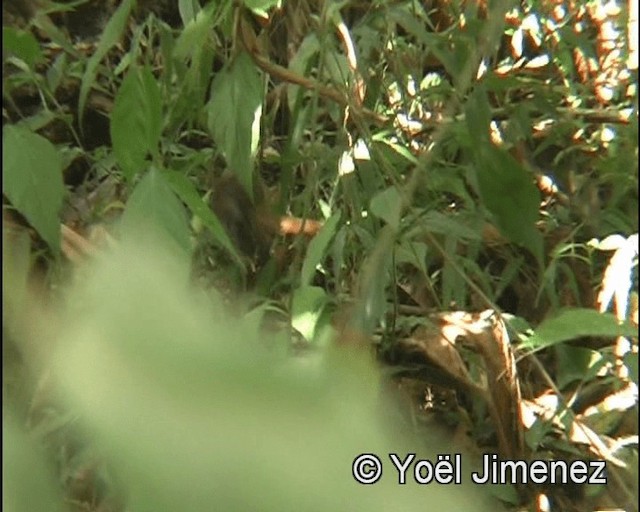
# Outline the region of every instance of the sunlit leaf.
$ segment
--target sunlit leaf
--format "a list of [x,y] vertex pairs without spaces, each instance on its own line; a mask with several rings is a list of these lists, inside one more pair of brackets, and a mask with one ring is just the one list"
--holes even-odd
[[223,149],[229,165],[249,193],[253,193],[253,157],[257,148],[262,107],[262,81],[249,56],[243,53],[234,60],[230,67],[220,72],[213,81],[210,101],[208,107],[208,124],[209,130],[217,144]]
[[327,297],[326,293],[322,288],[310,286],[302,286],[294,291],[292,299],[292,325],[303,337],[309,341],[313,340],[319,318],[323,308],[327,302]]
[[557,315],[543,322],[535,329],[535,334],[523,345],[533,348],[541,348],[577,338],[588,336],[608,337],[627,336],[638,336],[638,331],[629,324],[619,324],[615,316],[608,313],[600,313],[596,310],[583,308],[565,309]]

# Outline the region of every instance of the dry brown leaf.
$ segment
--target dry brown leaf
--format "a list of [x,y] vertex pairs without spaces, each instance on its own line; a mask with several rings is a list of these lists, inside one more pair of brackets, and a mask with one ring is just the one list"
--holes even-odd
[[421,327],[416,330],[410,340],[420,347],[429,360],[439,366],[466,387],[472,387],[474,384],[465,364],[460,355],[455,345],[455,338],[447,337],[445,331],[438,332],[425,327]]

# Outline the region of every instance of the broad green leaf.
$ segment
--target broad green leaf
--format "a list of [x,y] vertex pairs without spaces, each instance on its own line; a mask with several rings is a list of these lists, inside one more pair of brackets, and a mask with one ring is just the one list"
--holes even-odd
[[31,70],[35,65],[42,60],[43,56],[38,42],[31,33],[9,27],[3,27],[3,51],[13,55],[26,63]]
[[481,87],[477,87],[472,93],[468,99],[466,104],[465,117],[468,133],[464,133],[460,134],[460,142],[465,144],[465,146],[471,145],[472,150],[476,150],[484,146],[491,144],[489,130],[491,119],[491,114],[487,95],[485,90]]
[[551,422],[538,417],[528,430],[525,431],[524,438],[527,446],[534,451],[538,449],[541,443],[551,434],[553,434],[554,426]]
[[497,498],[501,501],[505,503],[509,503],[515,507],[520,503],[520,498],[517,490],[515,486],[509,482],[505,484],[490,484],[486,487],[489,493]]
[[324,57],[324,68],[330,81],[334,83],[346,86],[350,75],[350,67],[345,55],[334,53],[336,52],[325,52]]
[[[80,426],[92,433],[91,443],[109,469],[125,484],[128,510],[162,512],[199,512],[211,510],[310,511],[342,510],[345,503],[356,503],[350,509],[378,512],[394,509],[410,511],[424,510],[426,501],[438,510],[489,510],[481,488],[463,480],[462,486],[418,485],[409,478],[406,485],[398,485],[398,473],[389,465],[388,452],[417,453],[420,459],[436,460],[436,453],[455,453],[460,451],[433,432],[426,444],[413,436],[402,441],[397,434],[400,424],[378,413],[391,407],[381,395],[379,369],[365,351],[333,346],[294,358],[269,350],[275,341],[267,331],[249,339],[253,327],[242,326],[244,319],[208,299],[204,293],[191,290],[171,267],[181,267],[162,246],[140,244],[139,237],[123,239],[107,258],[100,258],[87,275],[68,295],[74,305],[63,318],[52,361],[52,380],[58,384],[66,406],[77,412]],[[360,485],[351,478],[352,461],[362,452],[378,453],[385,471],[377,485]],[[302,291],[298,311],[316,311],[322,290]],[[463,456],[464,476],[470,461]],[[312,465],[302,468],[301,461],[311,461]]]
[[522,345],[528,348],[542,348],[566,341],[587,336],[613,337],[622,336],[637,337],[638,333],[629,323],[619,324],[615,316],[609,313],[600,313],[596,310],[583,308],[565,309],[557,315],[541,323],[535,330],[535,334]]
[[481,231],[481,227],[472,223],[469,219],[465,219],[459,216],[448,215],[437,211],[431,211],[421,218],[421,222],[422,228],[432,233],[436,233],[449,235],[462,240],[474,241],[478,241],[482,239]]
[[230,67],[220,72],[213,81],[210,101],[208,107],[208,123],[209,131],[218,145],[223,149],[229,165],[247,191],[252,197],[253,191],[252,175],[253,171],[252,159],[257,148],[262,107],[262,80],[250,58],[246,53],[242,53],[234,61]]
[[562,390],[569,384],[573,382],[587,380],[595,377],[595,372],[591,369],[595,366],[598,370],[602,367],[603,361],[602,355],[595,351],[582,347],[578,347],[567,344],[560,344],[555,347],[555,353],[557,357],[557,364],[556,385]]
[[491,120],[486,92],[478,87],[467,102],[466,119],[469,138],[465,143],[469,149],[475,165],[477,183],[484,206],[492,213],[498,226],[509,240],[526,248],[537,258],[538,262],[542,264],[543,257],[542,238],[535,226],[539,214],[540,200],[540,193],[535,184],[532,176],[508,152],[493,145],[489,138]]
[[316,266],[320,263],[326,252],[328,246],[335,233],[341,216],[339,211],[329,218],[320,231],[310,242],[303,264],[301,275],[301,286],[309,285],[315,272]]
[[138,183],[128,201],[122,219],[122,225],[125,230],[140,229],[141,225],[145,229],[155,230],[175,241],[180,248],[187,253],[191,252],[190,234],[184,208],[160,172],[153,167],[150,172]]
[[306,340],[311,341],[313,340],[317,324],[327,300],[326,292],[322,288],[310,286],[302,286],[294,291],[292,302],[292,325]]
[[201,52],[204,45],[209,35],[214,12],[214,6],[210,4],[204,9],[200,10],[187,22],[183,20],[185,26],[176,41],[174,52],[174,57],[178,59],[192,58]]
[[204,202],[193,184],[187,177],[180,173],[173,171],[165,171],[163,175],[176,194],[188,207],[192,214],[196,215],[210,231],[217,242],[233,256],[240,267],[244,268],[241,257],[236,250],[235,246],[229,238],[224,228],[215,214],[208,205]]
[[149,153],[156,154],[162,130],[162,109],[160,89],[151,72],[148,68],[132,68],[124,79],[116,97],[112,114],[110,127],[113,149],[124,174],[129,180],[144,169],[146,157]]
[[428,248],[424,242],[411,242],[406,239],[400,239],[396,248],[394,257],[396,265],[407,263],[413,266],[426,276],[428,272],[426,265]]
[[200,10],[200,6],[198,0],[178,0],[178,7],[180,15],[182,22],[185,27],[191,22],[193,21]]
[[126,24],[132,9],[136,5],[136,0],[123,0],[110,18],[102,33],[94,53],[90,58],[88,62],[81,82],[78,107],[79,123],[82,127],[83,116],[87,98],[92,85],[96,77],[99,64],[113,46],[119,42],[126,27]]
[[481,156],[476,166],[477,178],[481,196],[485,206],[493,215],[501,231],[513,242],[529,249],[540,262],[541,256],[542,243],[541,236],[535,226],[539,214],[540,194],[530,174],[508,153],[492,146],[486,145],[480,151]]
[[371,212],[379,218],[385,221],[396,231],[399,227],[401,211],[401,198],[396,186],[392,186],[375,195],[371,201]]
[[60,224],[59,215],[65,191],[62,176],[62,162],[60,154],[48,140],[24,128],[16,126],[6,126],[3,132],[3,193],[8,197],[12,204],[28,221],[53,250],[60,251]]

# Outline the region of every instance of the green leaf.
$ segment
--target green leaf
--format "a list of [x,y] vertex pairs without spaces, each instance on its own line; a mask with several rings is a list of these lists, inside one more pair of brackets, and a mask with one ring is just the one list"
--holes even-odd
[[378,217],[386,222],[396,231],[399,227],[401,211],[401,197],[396,187],[392,186],[374,196],[371,201],[371,212]]
[[145,160],[148,154],[157,154],[159,142],[162,130],[162,109],[160,89],[151,72],[148,68],[140,69],[132,68],[122,83],[115,100],[110,126],[111,136],[114,152],[126,178],[130,180],[145,168]]
[[255,14],[263,18],[268,18],[268,10],[276,5],[280,6],[283,0],[243,0],[244,5],[249,9]]
[[283,0],[243,0],[244,5],[249,9],[255,11],[266,12],[270,8],[280,3]]
[[250,58],[246,53],[241,53],[229,68],[220,72],[213,82],[210,102],[208,108],[208,126],[211,134],[218,145],[223,149],[228,163],[247,191],[252,197],[253,191],[252,175],[253,171],[252,159],[257,148],[262,107],[262,81]]
[[506,484],[490,484],[487,488],[489,493],[497,498],[501,501],[516,506],[520,503],[520,499],[516,487],[512,484],[508,483]]
[[577,338],[586,336],[615,337],[620,336],[637,337],[638,333],[634,327],[627,323],[619,324],[615,316],[609,313],[600,313],[596,310],[584,308],[565,309],[554,317],[544,321],[535,330],[535,334],[523,344],[526,348],[541,348]]
[[318,234],[310,242],[303,264],[301,275],[301,286],[309,285],[315,272],[316,267],[321,261],[331,240],[335,234],[341,215],[337,212],[329,218]]
[[468,134],[464,134],[464,140],[459,141],[462,143],[471,144],[473,149],[478,148],[491,144],[490,138],[489,127],[491,120],[491,113],[489,108],[489,104],[486,92],[482,87],[478,87],[472,93],[466,103],[465,119],[467,124]]
[[633,351],[628,351],[623,357],[623,361],[629,372],[629,378],[634,382],[638,383],[638,358],[637,354],[633,353]]
[[[68,302],[74,305],[59,322],[61,327],[52,359],[52,380],[92,435],[91,443],[109,469],[127,484],[127,505],[129,510],[161,512],[217,510],[259,510],[265,512],[299,510],[340,510],[345,503],[358,503],[355,509],[376,512],[388,510],[391,502],[397,510],[423,510],[425,501],[441,510],[491,510],[483,500],[482,489],[467,482],[457,487],[417,485],[410,477],[406,485],[400,486],[385,454],[410,448],[422,459],[436,460],[436,453],[454,453],[456,448],[435,432],[425,441],[412,436],[400,444],[397,433],[401,423],[391,420],[381,424],[379,411],[391,409],[380,392],[379,369],[365,351],[333,346],[295,358],[273,350],[275,339],[264,328],[258,337],[248,337],[255,328],[256,317],[249,319],[254,326],[242,326],[244,319],[231,308],[221,309],[219,300],[209,301],[203,292],[194,290],[171,268],[181,266],[163,246],[140,244],[137,239],[123,239],[107,258],[99,258],[89,271],[89,275],[70,292]],[[352,480],[350,470],[355,457],[366,450],[380,455],[386,473],[376,485],[362,486]],[[316,312],[322,290],[302,290],[296,311]],[[313,478],[299,466],[302,460],[313,461]]]
[[[289,69],[295,73],[306,76],[313,59],[320,51],[320,44],[316,34],[312,32],[305,37],[299,46],[296,53],[289,63]],[[291,112],[296,112],[296,104],[301,87],[292,84],[287,87],[288,106]]]
[[423,242],[411,242],[406,239],[401,239],[397,245],[394,257],[396,265],[400,265],[406,263],[410,264],[424,274],[428,274],[428,270],[426,265],[428,249],[427,245]]
[[489,138],[491,117],[486,91],[478,86],[469,99],[466,106],[467,140],[463,142],[468,148],[475,165],[477,183],[484,206],[492,213],[499,228],[509,240],[526,248],[535,256],[541,265],[543,260],[542,238],[535,226],[539,214],[540,200],[540,193],[535,184],[532,176],[506,151],[493,145]]
[[309,341],[313,340],[317,324],[327,300],[326,293],[322,288],[309,286],[303,286],[295,290],[292,300],[292,326]]
[[[388,148],[393,153],[398,156],[399,165],[401,168],[408,164],[409,165],[418,165],[418,160],[409,150],[404,144],[400,144],[394,141],[395,135],[390,135],[392,134],[382,132],[373,136],[372,141],[381,145],[384,145],[385,149]],[[380,147],[376,148],[375,144],[373,147],[377,150],[381,151]]]
[[61,53],[49,66],[49,68],[46,73],[47,86],[51,92],[55,92],[62,82],[68,71],[68,58],[66,53]]
[[[214,5],[210,4],[204,9],[198,10],[190,20],[186,21],[183,19],[185,26],[178,37],[175,45],[174,56],[177,59],[184,59],[188,57],[194,59],[201,51],[209,35],[214,13]],[[183,0],[179,4],[189,3]]]
[[547,439],[549,435],[553,434],[553,427],[552,423],[543,419],[538,417],[530,428],[525,432],[524,437],[527,446],[535,452],[543,442]]
[[91,87],[96,78],[98,66],[102,60],[107,54],[111,48],[119,42],[127,23],[130,13],[137,0],[123,0],[111,17],[106,25],[94,52],[88,62],[81,82],[78,107],[79,123],[82,127],[83,116],[87,98]]
[[381,232],[372,253],[367,257],[359,278],[359,298],[350,320],[350,327],[366,336],[372,332],[379,323],[387,307],[386,298],[386,289],[392,279],[390,270],[395,237],[395,233],[386,225]]
[[26,63],[31,70],[35,65],[43,59],[39,43],[31,33],[9,27],[3,27],[3,50],[8,54],[12,54]]
[[178,0],[178,8],[182,22],[185,27],[191,22],[193,21],[200,10],[200,6],[198,0]]
[[150,172],[145,176],[135,188],[128,202],[122,218],[122,225],[125,230],[139,230],[141,225],[145,229],[154,229],[174,240],[181,249],[188,253],[191,249],[189,228],[183,206],[167,183],[162,174],[153,167]]
[[[206,112],[204,107],[211,80],[211,72],[215,50],[215,46],[212,40],[212,28],[219,22],[213,16],[224,16],[222,12],[215,12],[226,8],[218,2],[209,2],[204,8],[198,11],[193,19],[187,23],[176,39],[172,52],[172,57],[167,60],[174,70],[172,75],[166,75],[168,89],[176,92],[169,106],[169,126],[172,131],[180,130],[184,122],[192,124],[194,120],[204,123]],[[175,79],[179,87],[175,88]]]
[[24,128],[16,126],[8,126],[4,128],[3,141],[3,193],[8,197],[12,204],[28,221],[50,247],[56,251],[60,250],[60,224],[59,215],[65,191],[62,176],[62,162],[60,154],[48,140]]
[[428,45],[430,38],[430,34],[425,23],[424,23],[405,5],[389,9],[387,13],[389,20],[399,25],[408,33],[416,37],[416,40],[423,44]]
[[459,216],[454,216],[435,211],[430,211],[421,219],[421,231],[425,229],[432,233],[437,233],[451,236],[463,240],[474,241],[478,241],[482,239],[481,230],[481,226],[474,224]]
[[219,220],[214,213],[202,199],[194,185],[187,177],[180,173],[173,171],[166,171],[162,174],[174,191],[187,206],[192,214],[196,215],[210,231],[217,242],[234,258],[241,268],[244,268],[243,261]]
[[479,151],[482,155],[476,167],[478,183],[483,203],[494,216],[497,224],[508,239],[527,248],[541,261],[542,255],[542,238],[535,226],[539,214],[540,194],[534,183],[531,175],[508,153],[492,146],[486,145]]
[[400,26],[408,33],[415,37],[418,42],[425,47],[443,64],[448,73],[456,77],[459,72],[459,69],[466,60],[457,60],[461,57],[453,52],[462,45],[463,41],[462,37],[457,37],[453,46],[451,44],[451,38],[445,34],[438,34],[428,30],[428,26],[425,19],[426,17],[424,10],[416,11],[416,7],[409,8],[407,4],[400,4],[403,6],[389,9],[388,14],[389,19]]
[[575,381],[581,381],[588,380],[591,372],[591,378],[595,377],[595,373],[591,370],[595,365],[599,370],[602,365],[602,355],[595,351],[582,347],[578,347],[565,344],[555,346],[555,352],[558,362],[556,380],[557,387],[562,390],[569,384]]

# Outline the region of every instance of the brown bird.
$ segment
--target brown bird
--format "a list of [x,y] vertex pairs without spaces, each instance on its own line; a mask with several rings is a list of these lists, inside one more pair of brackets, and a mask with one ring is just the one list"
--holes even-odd
[[225,172],[214,184],[214,189],[211,201],[212,209],[224,227],[228,235],[239,251],[252,260],[259,264],[263,263],[268,259],[270,247],[275,236],[295,235],[302,234],[309,236],[314,236],[322,226],[321,222],[309,219],[305,219],[289,216],[279,216],[273,213],[263,199],[266,194],[256,193],[257,200],[255,204],[233,173]]
[[211,203],[212,209],[225,229],[229,237],[239,251],[249,258],[258,262],[264,262],[268,256],[271,239],[269,233],[258,229],[256,208],[247,192],[234,175],[227,172],[215,182]]

